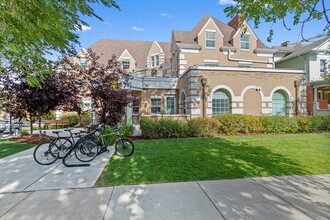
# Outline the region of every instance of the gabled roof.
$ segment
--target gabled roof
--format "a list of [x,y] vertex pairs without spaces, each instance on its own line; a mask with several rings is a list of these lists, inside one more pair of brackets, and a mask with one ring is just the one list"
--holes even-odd
[[[153,43],[154,42],[148,41],[142,41],[120,40],[106,39],[102,39],[97,42],[89,47],[91,49],[100,57],[99,62],[105,65],[114,53],[118,59],[127,48],[128,53],[129,52],[136,62],[136,68],[143,68],[147,66],[147,59],[148,53]],[[170,58],[170,43],[166,42],[157,42],[163,50],[165,55],[166,60]]]
[[293,52],[278,60],[276,63],[285,61],[301,55],[303,55],[318,47],[324,43],[328,40],[330,39],[330,36],[328,36],[326,37],[321,39],[313,43],[307,45],[299,44],[293,47]]
[[[228,25],[222,22],[214,17],[210,15],[206,14],[198,23],[193,29],[192,31],[183,31],[173,30],[173,32],[174,40],[179,43],[190,44],[197,44],[196,40],[195,40],[197,36],[200,31],[208,21],[211,17],[215,23],[219,29],[220,29],[224,36],[224,46],[232,46],[231,40],[235,33],[236,33],[237,29],[233,28],[233,26]],[[257,47],[260,48],[269,48],[263,44],[259,39],[257,42]],[[234,23],[235,18],[237,21],[238,17],[237,15],[234,19],[228,23],[232,25],[236,24]]]

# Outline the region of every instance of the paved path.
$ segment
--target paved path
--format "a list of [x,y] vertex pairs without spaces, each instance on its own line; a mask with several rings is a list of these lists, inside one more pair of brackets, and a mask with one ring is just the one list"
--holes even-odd
[[94,188],[34,191],[15,193],[0,193],[0,219],[31,219],[35,220],[54,219],[91,219],[95,220],[110,219],[124,220],[129,219],[135,220],[142,219],[162,219],[166,220],[179,219],[187,220],[200,219],[297,219],[330,219],[330,175],[317,175],[315,176],[295,176],[213,181],[204,181],[180,183],[157,184]]
[[[53,164],[46,166],[40,165],[35,162],[33,158],[33,154],[34,148],[33,148],[2,159],[0,159],[0,193],[2,193],[32,191],[42,190],[59,189],[82,188],[93,187],[98,178],[114,151],[114,148],[111,148],[109,153],[102,154],[96,158],[91,162],[89,167],[66,167],[62,164],[62,160],[58,160]],[[68,163],[81,163],[73,156],[68,160]]]

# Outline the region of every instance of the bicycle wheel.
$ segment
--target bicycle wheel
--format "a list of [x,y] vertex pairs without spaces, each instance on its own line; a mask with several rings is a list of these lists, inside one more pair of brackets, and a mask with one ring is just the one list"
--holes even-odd
[[94,142],[89,140],[87,140],[80,142],[76,147],[75,151],[75,155],[78,160],[82,162],[89,162],[93,160],[98,154],[99,150],[99,146]]
[[115,146],[115,150],[117,155],[120,156],[124,157],[128,157],[132,155],[134,151],[134,146],[133,142],[126,138],[121,138],[116,142]]
[[51,148],[57,148],[50,142],[46,142],[37,146],[34,151],[33,155],[36,162],[42,165],[49,165],[53,163],[58,159],[59,155],[60,154]]
[[55,147],[52,147],[52,152],[54,151],[55,155],[57,153],[59,153],[59,157],[62,158],[66,153],[72,145],[72,141],[69,138],[61,137],[56,139],[51,143],[53,143]]

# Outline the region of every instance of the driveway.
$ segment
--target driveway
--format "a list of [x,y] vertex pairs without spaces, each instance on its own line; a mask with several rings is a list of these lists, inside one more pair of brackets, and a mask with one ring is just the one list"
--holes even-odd
[[[46,166],[40,165],[35,162],[33,158],[33,154],[34,148],[21,152],[11,156],[0,159],[0,193],[19,192],[33,191],[58,189],[87,188],[95,186],[94,185],[111,156],[114,152],[114,148],[112,146],[109,153],[105,153],[98,156],[91,162],[89,167],[66,167],[62,164],[62,160],[58,160],[54,164]],[[68,160],[68,163],[81,163],[73,156]]]

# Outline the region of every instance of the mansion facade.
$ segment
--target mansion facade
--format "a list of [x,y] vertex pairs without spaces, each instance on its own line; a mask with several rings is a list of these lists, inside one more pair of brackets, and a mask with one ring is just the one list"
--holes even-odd
[[[290,50],[266,47],[258,38],[248,23],[244,22],[242,27],[238,27],[239,16],[235,16],[227,25],[210,15],[205,15],[191,31],[173,30],[171,42],[150,42],[102,39],[89,47],[100,57],[99,61],[105,63],[115,54],[125,70],[132,74],[131,87],[134,99],[132,105],[127,108],[127,121],[138,125],[140,117],[158,117],[167,116],[184,120],[199,117],[209,117],[215,114],[222,114],[226,113],[256,115],[307,115],[307,78],[305,69],[288,67],[278,68],[278,61],[294,51]],[[77,62],[85,62],[82,51],[77,57]]]

